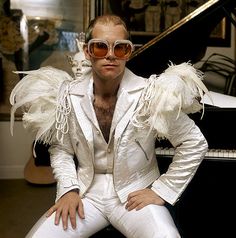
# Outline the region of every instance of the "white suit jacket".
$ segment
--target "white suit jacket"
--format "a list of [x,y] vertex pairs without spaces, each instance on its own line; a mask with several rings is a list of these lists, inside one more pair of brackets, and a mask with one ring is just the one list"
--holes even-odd
[[[178,118],[170,116],[167,120],[169,128],[169,134],[168,139],[176,149],[175,154],[168,170],[165,174],[160,175],[155,152],[155,140],[154,131],[148,134],[149,128],[136,128],[132,122],[133,115],[138,105],[141,94],[146,84],[145,79],[135,75],[129,70],[125,68],[125,74],[120,86],[110,134],[114,136],[114,145],[113,149],[114,161],[113,173],[115,189],[121,202],[125,202],[129,193],[149,186],[160,196],[166,201],[171,204],[175,204],[191,180],[200,164],[207,150],[207,143],[203,135],[199,129],[195,124],[185,113],[181,112]],[[64,143],[54,143],[49,150],[51,155],[51,164],[58,183],[56,200],[71,189],[79,188],[81,196],[86,195],[86,192],[92,183],[94,174],[94,143],[93,128],[98,126],[96,122],[90,96],[91,91],[92,79],[91,75],[87,75],[83,81],[74,83],[69,92],[69,99],[72,106],[72,110],[68,118],[69,131],[64,137]],[[78,169],[76,170],[73,158],[74,154],[78,160]]]

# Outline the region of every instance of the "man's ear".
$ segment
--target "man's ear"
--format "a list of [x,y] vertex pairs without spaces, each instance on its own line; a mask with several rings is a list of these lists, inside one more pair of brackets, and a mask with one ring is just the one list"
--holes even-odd
[[88,47],[86,43],[83,47],[84,55],[85,53],[85,58],[88,60],[90,60],[90,55],[88,51]]

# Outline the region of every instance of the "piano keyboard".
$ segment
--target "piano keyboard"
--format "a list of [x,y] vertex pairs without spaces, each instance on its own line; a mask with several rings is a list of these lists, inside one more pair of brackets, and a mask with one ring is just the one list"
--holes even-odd
[[[205,156],[205,159],[215,159],[220,158],[218,159],[223,159],[227,160],[227,159],[231,160],[232,159],[236,159],[236,150],[233,150],[209,149]],[[174,148],[169,148],[157,147],[156,150],[156,155],[159,156],[173,156],[175,151]]]

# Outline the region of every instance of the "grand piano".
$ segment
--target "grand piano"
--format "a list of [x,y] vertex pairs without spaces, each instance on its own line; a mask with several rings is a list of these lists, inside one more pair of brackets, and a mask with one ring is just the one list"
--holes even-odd
[[231,17],[231,13],[235,13],[236,0],[209,0],[204,4],[172,26],[168,28],[153,38],[147,38],[147,36],[142,36],[132,35],[132,42],[144,43],[142,47],[138,48],[133,54],[127,65],[132,71],[141,76],[147,77],[154,73],[157,74],[161,72],[166,68],[170,61],[174,62],[176,64],[186,61],[190,61],[195,63],[202,59],[205,55],[211,33],[216,26],[220,23],[222,19],[226,17],[233,25],[235,22]]
[[[183,238],[213,238],[222,237],[227,238],[236,237],[235,223],[236,205],[236,196],[234,192],[236,185],[236,108],[220,108],[212,106],[207,106],[202,121],[200,113],[190,115],[202,131],[208,141],[209,146],[209,150],[204,160],[200,166],[195,176],[182,196],[180,200],[174,207],[169,207],[172,213]],[[230,17],[231,12],[235,14],[236,0],[212,0],[203,5],[187,16],[179,22],[145,44],[135,52],[132,58],[128,63],[128,67],[136,73],[140,75],[147,76],[154,73],[159,73],[163,71],[169,62],[180,63],[184,61],[198,62],[204,57],[211,32],[218,23],[225,17],[233,23],[236,24]],[[168,142],[164,141],[157,145],[157,159],[161,168],[163,173],[165,172],[174,152]]]
[[[235,193],[236,183],[236,157],[235,153],[236,147],[236,108],[230,108],[225,109],[212,106],[206,106],[205,114],[202,120],[200,119],[201,115],[198,113],[191,115],[192,118],[200,128],[208,141],[209,147],[209,151],[199,168],[195,176],[192,180],[180,199],[175,206],[168,206],[180,231],[183,238],[231,238],[236,237],[235,221],[236,207],[236,197]],[[153,74],[158,74],[164,70],[170,61],[177,64],[185,61],[189,61],[195,63],[201,60],[205,55],[211,32],[222,19],[226,17],[235,27],[235,21],[230,16],[235,14],[236,0],[209,0],[209,1],[181,20],[171,27],[145,43],[146,38],[144,37],[143,45],[138,49],[134,53],[127,65],[135,73],[142,76],[147,77]],[[168,142],[169,141],[157,142],[157,159],[163,174],[166,170],[171,161],[174,151]],[[124,237],[111,227],[109,227],[93,236],[94,237]],[[134,35],[133,41],[137,40]]]
[[[175,219],[176,223],[180,230],[183,237],[191,238],[226,237],[236,237],[236,232],[234,228],[235,219],[234,218],[236,211],[236,196],[234,190],[236,186],[236,145],[235,141],[236,129],[236,108],[222,108],[210,106],[205,106],[205,110],[203,118],[201,120],[201,113],[195,113],[190,116],[199,127],[208,141],[209,149],[195,176],[183,194],[181,198],[174,207],[169,207]],[[158,141],[156,149],[157,159],[161,169],[161,173],[165,173],[174,153],[174,148],[172,148],[168,141]]]

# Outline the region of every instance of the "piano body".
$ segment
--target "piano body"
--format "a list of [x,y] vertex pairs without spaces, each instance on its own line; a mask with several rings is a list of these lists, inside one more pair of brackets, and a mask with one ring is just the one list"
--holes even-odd
[[[200,121],[201,113],[195,113],[190,116],[200,128],[208,141],[209,146],[209,150],[206,157],[200,166],[195,176],[178,202],[174,207],[169,207],[182,234],[183,238],[221,238],[236,237],[235,221],[236,207],[236,196],[234,190],[236,186],[236,108],[221,108],[210,106],[205,108],[204,118]],[[236,0],[210,0],[176,24],[149,41],[137,50],[127,65],[132,71],[139,75],[147,77],[153,74],[158,74],[164,70],[170,61],[176,64],[186,61],[195,63],[201,60],[205,54],[210,33],[215,26],[225,17],[229,19],[235,26],[235,21],[229,17],[232,12],[235,16]],[[174,150],[170,148],[170,144],[165,141],[160,143],[157,147],[164,147],[164,150],[157,149],[157,159],[163,173],[164,173],[172,158]]]
[[193,63],[197,62],[203,58],[206,52],[207,46],[211,32],[224,17],[229,19],[230,13],[235,11],[236,1],[234,0],[208,0],[207,2],[172,26],[155,37],[151,37],[136,35],[132,35],[132,42],[144,43],[144,45],[135,51],[131,58],[127,63],[127,66],[135,73],[142,76],[147,77],[154,73],[157,74],[163,71],[171,61],[176,64],[186,61],[190,61]]
[[[236,145],[235,141],[236,129],[236,108],[222,108],[210,106],[206,106],[203,118],[201,120],[201,113],[197,113],[190,115],[191,119],[197,124],[208,141],[209,149],[203,161],[194,177],[180,199],[174,207],[170,207],[176,222],[184,238],[205,238],[212,237],[216,238],[225,237],[236,237],[236,230],[234,229],[235,219],[232,220],[236,213],[236,196],[234,190],[236,187]],[[165,173],[174,153],[174,150],[168,141],[163,140],[157,143],[156,153],[158,162],[161,169],[161,173]]]

